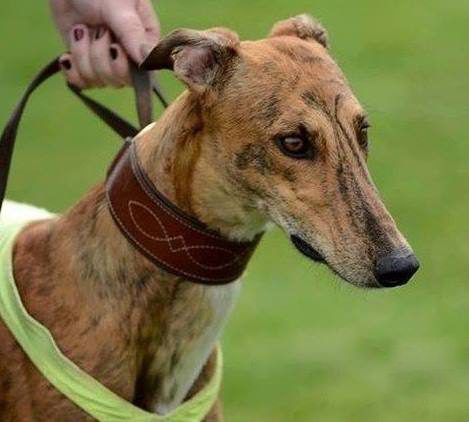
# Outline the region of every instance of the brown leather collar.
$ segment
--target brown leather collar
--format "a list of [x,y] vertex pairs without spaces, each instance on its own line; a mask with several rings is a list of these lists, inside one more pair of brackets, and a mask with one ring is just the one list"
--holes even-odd
[[235,280],[242,275],[262,235],[250,242],[237,242],[231,241],[210,230],[202,223],[189,216],[169,202],[155,187],[145,173],[138,160],[135,144],[131,141],[127,141],[117,156],[108,174],[106,188],[108,205],[114,220],[121,231],[131,244],[152,262],[170,273],[177,275],[194,282],[211,285],[226,284]]

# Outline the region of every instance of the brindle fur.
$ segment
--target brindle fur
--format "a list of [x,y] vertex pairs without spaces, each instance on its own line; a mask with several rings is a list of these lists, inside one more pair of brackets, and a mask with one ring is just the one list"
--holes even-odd
[[[381,201],[368,173],[365,152],[357,143],[356,122],[364,113],[340,70],[328,53],[326,33],[320,25],[303,16],[277,24],[270,37],[264,40],[239,42],[236,35],[226,30],[207,31],[203,36],[215,39],[219,51],[227,51],[222,62],[178,63],[191,55],[174,56],[176,73],[189,87],[155,125],[141,133],[137,139],[139,156],[146,171],[159,189],[177,205],[232,239],[249,239],[265,229],[267,222],[273,221],[289,234],[299,234],[325,256],[330,267],[348,281],[364,287],[376,286],[372,271],[372,263],[391,248],[408,247]],[[174,394],[176,386],[167,382],[191,341],[202,333],[213,317],[211,309],[204,299],[207,287],[193,284],[154,267],[129,245],[113,223],[105,202],[104,189],[102,183],[62,217],[32,224],[21,233],[14,248],[14,273],[21,296],[29,312],[50,330],[62,351],[85,371],[122,397],[148,410],[154,409],[156,403]],[[0,321],[0,421],[85,421],[91,419],[47,382],[30,362]],[[299,132],[305,133],[314,144],[314,159],[297,161],[283,155],[274,143],[277,137]],[[194,394],[213,375],[213,353],[188,395]],[[217,404],[206,421],[221,421],[221,410]],[[217,65],[205,79],[204,65]]]

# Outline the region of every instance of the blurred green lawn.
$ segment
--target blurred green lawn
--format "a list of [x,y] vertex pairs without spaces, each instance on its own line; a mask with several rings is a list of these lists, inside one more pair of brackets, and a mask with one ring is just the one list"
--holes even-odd
[[[199,28],[224,25],[237,30],[243,38],[262,38],[276,20],[305,11],[321,19],[331,33],[333,52],[371,116],[373,125],[370,167],[384,199],[422,261],[422,268],[412,284],[396,291],[367,292],[355,290],[334,278],[327,270],[312,265],[296,253],[279,231],[272,232],[263,243],[249,269],[244,292],[223,339],[226,359],[224,399],[227,422],[263,421],[469,421],[469,243],[468,214],[469,57],[467,45],[469,34],[469,4],[466,0],[386,1],[360,0],[346,2],[337,0],[247,1],[163,1],[157,2],[164,32],[180,26]],[[67,92],[60,80],[54,80],[36,95],[22,127],[8,196],[60,211],[74,203],[91,185],[101,178],[118,144],[113,134],[103,127]],[[19,2],[4,0],[0,4],[0,123],[5,119],[32,75],[50,58],[63,49],[50,21],[45,1]],[[133,115],[130,91],[96,93],[127,114]],[[162,82],[173,98],[182,88],[167,73]]]

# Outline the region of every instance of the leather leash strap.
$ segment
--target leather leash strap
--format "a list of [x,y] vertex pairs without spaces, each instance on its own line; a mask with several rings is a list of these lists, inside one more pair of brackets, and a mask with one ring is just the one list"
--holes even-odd
[[[24,110],[31,95],[41,84],[60,71],[59,59],[56,58],[41,70],[36,76],[27,88],[25,92],[13,111],[8,121],[0,138],[0,211],[5,196],[9,173],[18,129]],[[142,128],[152,122],[152,110],[151,91],[153,90],[161,100],[164,106],[167,106],[167,102],[159,91],[158,87],[152,85],[149,72],[138,71],[135,65],[131,65],[131,74],[134,86],[139,123]],[[106,107],[84,94],[76,87],[69,85],[69,87],[88,108],[119,135],[124,139],[135,136],[138,132],[137,128]]]

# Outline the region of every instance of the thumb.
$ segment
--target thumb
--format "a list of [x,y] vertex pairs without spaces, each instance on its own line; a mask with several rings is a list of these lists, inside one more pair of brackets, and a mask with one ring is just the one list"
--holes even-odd
[[129,56],[138,64],[144,59],[146,52],[146,43],[147,41],[145,27],[136,10],[131,9],[113,8],[107,12],[106,23],[116,36],[118,38],[119,42],[124,48]]

